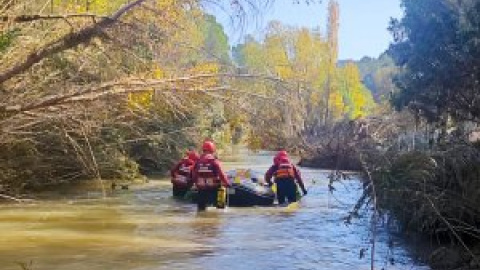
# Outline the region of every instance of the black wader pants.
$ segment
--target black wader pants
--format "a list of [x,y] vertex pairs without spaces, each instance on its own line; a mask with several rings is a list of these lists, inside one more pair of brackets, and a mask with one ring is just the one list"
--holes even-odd
[[183,187],[173,186],[173,196],[176,197],[184,197],[187,192],[190,188],[188,187]]
[[275,179],[275,182],[277,186],[277,195],[278,203],[280,204],[284,204],[287,199],[289,204],[297,201],[296,190],[298,189],[294,180],[289,178],[284,178],[286,179]]
[[216,189],[203,190],[199,190],[198,192],[197,209],[200,211],[204,211],[208,205],[216,205],[217,203],[217,196],[218,188],[214,188]]

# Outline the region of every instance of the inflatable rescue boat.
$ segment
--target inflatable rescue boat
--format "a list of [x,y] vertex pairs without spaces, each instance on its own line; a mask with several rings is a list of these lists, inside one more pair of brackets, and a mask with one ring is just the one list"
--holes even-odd
[[[273,205],[275,198],[275,193],[265,182],[262,174],[252,170],[236,169],[226,172],[226,175],[231,185],[227,190],[226,204],[229,206],[239,207],[262,206],[266,206]],[[192,190],[185,196],[195,202],[196,202],[197,192],[196,190]]]
[[274,204],[275,194],[269,186],[265,182],[262,175],[258,172],[250,170],[244,170],[238,169],[236,170],[231,170],[226,173],[228,179],[232,186],[227,191],[227,201],[228,205],[233,206],[245,207],[250,206],[266,206]]

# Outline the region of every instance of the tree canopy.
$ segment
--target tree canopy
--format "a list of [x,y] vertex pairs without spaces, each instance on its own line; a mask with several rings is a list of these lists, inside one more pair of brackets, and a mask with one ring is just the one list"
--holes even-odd
[[420,0],[422,1],[404,0],[402,4],[406,14],[401,20],[395,19],[391,21],[390,29],[396,41],[388,51],[395,61],[403,69],[396,79],[399,91],[395,92],[392,99],[393,103],[398,109],[407,106],[433,120],[441,115],[448,115],[460,120],[467,120],[478,121],[480,115],[479,98],[479,67],[478,30],[480,26],[479,14],[480,4],[476,1]]

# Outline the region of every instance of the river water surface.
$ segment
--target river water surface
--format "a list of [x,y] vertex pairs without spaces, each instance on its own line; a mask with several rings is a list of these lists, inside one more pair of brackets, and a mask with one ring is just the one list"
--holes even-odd
[[[30,204],[0,205],[0,269],[22,269],[22,264],[33,270],[91,270],[124,269],[147,270],[174,269],[229,269],[234,270],[267,269],[271,270],[294,269],[370,269],[370,225],[367,217],[355,219],[348,227],[343,221],[361,193],[360,185],[356,180],[335,184],[336,192],[329,194],[327,172],[319,170],[300,168],[310,193],[302,200],[299,209],[289,210],[273,207],[213,209],[203,213],[196,213],[196,206],[172,199],[168,179],[157,180],[125,190],[110,191],[107,198],[102,198],[100,191],[89,189],[57,189],[53,192],[45,192],[38,195],[38,200]],[[430,269],[412,259],[405,244],[380,225],[376,245],[376,269]],[[225,168],[251,168],[265,172],[271,162],[271,157],[268,153],[244,156],[238,162],[224,162]],[[364,256],[360,256],[361,249],[367,249]]]

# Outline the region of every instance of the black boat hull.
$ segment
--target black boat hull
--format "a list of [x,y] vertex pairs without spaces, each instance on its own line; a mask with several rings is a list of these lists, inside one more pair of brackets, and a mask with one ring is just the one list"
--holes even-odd
[[275,195],[271,191],[267,191],[266,188],[260,188],[260,190],[254,190],[244,186],[240,185],[235,185],[229,189],[229,193],[227,198],[228,202],[227,202],[229,206],[243,207],[258,206],[266,206],[274,204]]
[[[273,205],[275,196],[272,192],[267,192],[263,193],[240,185],[235,185],[232,187],[228,188],[227,197],[227,206],[238,207],[266,206]],[[193,190],[186,194],[186,198],[190,200],[194,203],[198,202],[197,201],[198,195],[198,191]]]

